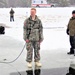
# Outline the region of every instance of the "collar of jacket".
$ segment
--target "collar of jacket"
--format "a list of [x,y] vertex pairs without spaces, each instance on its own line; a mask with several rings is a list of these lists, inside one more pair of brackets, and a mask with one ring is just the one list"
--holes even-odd
[[[35,20],[33,21],[37,21],[38,19],[37,15],[35,15]],[[29,19],[32,20],[32,17],[30,15]]]
[[74,20],[75,18],[75,17],[71,17],[71,20]]

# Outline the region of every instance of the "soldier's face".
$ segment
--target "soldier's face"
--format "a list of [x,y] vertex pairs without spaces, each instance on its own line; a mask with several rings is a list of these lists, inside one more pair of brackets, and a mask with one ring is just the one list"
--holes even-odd
[[73,17],[75,17],[75,14],[72,14]]
[[31,14],[32,17],[36,15],[36,11],[35,10],[31,10],[30,14]]

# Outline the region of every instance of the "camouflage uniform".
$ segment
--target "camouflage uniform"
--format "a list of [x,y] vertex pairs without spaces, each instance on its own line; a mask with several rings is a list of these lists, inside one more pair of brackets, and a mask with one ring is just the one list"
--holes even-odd
[[23,26],[24,32],[24,40],[27,40],[28,38],[29,42],[27,44],[26,42],[27,56],[26,62],[27,60],[27,62],[31,62],[32,60],[33,52],[33,48],[34,50],[34,58],[35,60],[33,61],[39,61],[40,59],[40,52],[39,54],[40,46],[40,41],[44,40],[43,39],[43,29],[42,24],[40,19],[38,19],[37,15],[35,19],[36,20],[32,20],[31,16],[25,20],[24,23],[24,28]]

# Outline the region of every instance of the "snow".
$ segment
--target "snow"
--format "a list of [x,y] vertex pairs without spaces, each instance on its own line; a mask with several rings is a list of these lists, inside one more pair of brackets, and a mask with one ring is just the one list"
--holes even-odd
[[[58,8],[36,8],[37,10],[37,14],[38,16],[41,20],[43,24],[44,29],[43,30],[44,35],[44,39],[42,43],[41,44],[41,54],[42,52],[41,57],[42,57],[41,61],[42,60],[41,62],[44,64],[43,66],[44,70],[46,67],[47,69],[50,68],[67,67],[71,64],[70,63],[74,57],[75,56],[69,56],[66,54],[70,47],[69,41],[69,37],[66,33],[66,30],[69,19],[70,19],[72,10],[74,10],[75,8],[73,7],[69,8],[71,7],[67,7],[61,8],[62,7]],[[5,33],[4,35],[0,35],[0,61],[3,61],[3,59],[7,59],[7,61],[10,61],[14,59],[20,52],[23,46],[23,44],[26,42],[23,39],[23,25],[24,21],[28,16],[29,18],[30,12],[30,8],[13,8],[15,12],[15,18],[14,16],[15,21],[14,22],[10,22],[10,17],[9,12],[11,8],[0,8],[0,25],[6,26],[5,27]],[[21,60],[17,60],[20,61],[12,64],[16,65],[15,68],[17,68],[20,72],[20,70],[22,71],[26,69],[24,68],[28,65],[24,64],[26,63],[25,60],[24,56],[26,55],[26,51],[25,53],[24,51],[20,59]],[[11,73],[14,69],[12,70],[10,66],[9,68],[6,64],[4,65],[5,64],[0,64],[1,68],[2,66],[1,70],[3,74],[1,75],[6,75],[10,71]],[[46,65],[47,64],[49,65]]]
[[[58,8],[36,8],[37,10],[37,14],[40,19],[41,19],[44,29],[43,31],[44,35],[44,40],[41,44],[41,49],[44,50],[48,50],[61,48],[65,48],[65,50],[70,48],[69,41],[69,37],[66,33],[66,30],[68,22],[71,16],[72,11],[75,9],[74,7],[69,8],[71,7],[60,8],[60,7]],[[5,32],[5,36],[11,36],[11,37],[24,43],[25,41],[23,39],[23,24],[25,19],[30,16],[30,8],[13,8],[15,12],[14,19],[15,17],[15,21],[14,22],[10,22],[9,18],[10,18],[9,12],[11,8],[0,8],[0,24],[1,24],[3,23],[6,27]]]
[[[69,46],[69,39],[67,35],[66,34],[66,29],[69,19],[70,19],[72,10],[74,10],[74,8],[64,7],[66,8],[36,8],[37,10],[37,14],[38,16],[41,20],[43,24],[44,30],[44,40],[41,45],[41,49],[43,50],[48,49],[55,49],[60,47],[61,48],[69,48],[70,44]],[[10,16],[9,15],[10,8],[4,8],[0,9],[0,23],[2,23],[6,25],[7,26],[8,26],[8,28],[6,27],[5,31],[5,35],[8,36],[10,36],[20,41],[24,42],[23,37],[23,23],[26,18],[29,17],[30,13],[30,8],[13,8],[15,12],[15,20],[14,22],[10,22],[9,19]]]

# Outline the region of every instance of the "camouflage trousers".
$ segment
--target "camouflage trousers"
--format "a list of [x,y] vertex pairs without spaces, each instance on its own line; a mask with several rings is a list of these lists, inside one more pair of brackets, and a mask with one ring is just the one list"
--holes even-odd
[[[34,61],[39,61],[40,59],[40,52],[39,54],[40,48],[40,43],[35,41],[30,42],[26,43],[27,55],[26,60],[27,62],[31,62],[33,58],[33,54],[34,52]],[[33,50],[34,50],[35,51],[33,51]]]

